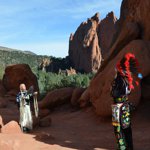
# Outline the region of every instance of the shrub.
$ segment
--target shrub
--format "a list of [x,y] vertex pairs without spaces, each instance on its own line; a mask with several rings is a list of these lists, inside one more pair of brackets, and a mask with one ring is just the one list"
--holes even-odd
[[89,86],[90,82],[90,81],[94,75],[95,74],[80,74],[72,75],[68,76],[64,74],[48,73],[40,71],[38,71],[37,75],[40,91],[41,93],[45,93],[52,90],[64,87],[81,87],[85,88]]

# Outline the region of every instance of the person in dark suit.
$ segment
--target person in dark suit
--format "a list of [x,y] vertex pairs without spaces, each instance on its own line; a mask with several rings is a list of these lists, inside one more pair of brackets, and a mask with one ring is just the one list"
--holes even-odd
[[131,93],[134,88],[133,82],[135,81],[135,82],[138,86],[139,80],[138,78],[142,79],[142,74],[138,72],[140,72],[140,71],[138,62],[133,53],[127,53],[118,63],[116,67],[116,76],[112,83],[111,97],[112,96],[113,97],[112,112],[112,125],[114,126],[114,130],[116,138],[117,144],[117,149],[120,150],[133,150],[132,130],[131,127],[131,113],[135,108],[132,104],[128,99],[128,95]]

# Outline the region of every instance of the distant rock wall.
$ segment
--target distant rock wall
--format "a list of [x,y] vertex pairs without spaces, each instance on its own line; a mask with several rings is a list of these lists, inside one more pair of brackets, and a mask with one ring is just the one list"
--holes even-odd
[[85,22],[81,23],[74,35],[72,34],[70,35],[69,46],[69,55],[70,61],[71,61],[73,66],[76,70],[81,71],[88,73],[91,72],[95,72],[99,69],[101,62],[102,57],[101,56],[101,51],[98,43],[98,39],[97,30],[99,23],[99,15],[97,12],[96,14]]
[[109,49],[111,45],[113,37],[116,32],[116,28],[115,23],[116,25],[117,19],[112,11],[101,21],[99,19],[99,13],[97,13],[92,17],[85,22],[81,23],[81,24],[78,28],[75,33],[70,35],[69,46],[69,54],[70,62],[71,60],[73,66],[76,70],[86,72],[86,73],[93,72],[97,72],[101,65],[102,58],[105,59],[105,57],[109,51]]
[[102,54],[103,59],[105,60],[105,56],[106,58],[109,52],[109,50],[113,41],[113,39],[117,29],[116,25],[117,19],[113,12],[111,12],[107,14],[106,18],[105,18],[102,20],[101,21],[98,27],[98,34],[99,44],[101,48]]

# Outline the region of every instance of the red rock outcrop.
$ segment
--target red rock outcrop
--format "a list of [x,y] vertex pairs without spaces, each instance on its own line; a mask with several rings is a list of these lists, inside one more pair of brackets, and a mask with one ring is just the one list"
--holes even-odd
[[[98,73],[94,79],[92,81],[89,88],[90,94],[90,98],[94,107],[95,107],[96,113],[102,116],[107,116],[111,115],[111,107],[110,107],[113,101],[110,95],[110,91],[111,83],[113,80],[115,75],[115,71],[114,69],[117,62],[119,60],[128,52],[134,53],[139,62],[139,63],[141,67],[141,71],[143,75],[143,77],[145,77],[150,74],[150,66],[149,68],[150,60],[150,42],[148,41],[139,40],[135,40],[131,42],[128,45],[122,49],[114,59],[109,62],[102,72]],[[141,97],[141,91],[140,87],[141,86],[137,87],[133,90],[129,98],[132,103],[133,101],[133,104],[138,105],[139,102]]]
[[12,134],[13,133],[22,133],[21,129],[17,122],[15,121],[10,121],[10,122],[3,126],[1,130],[2,133]]
[[71,67],[69,68],[71,69],[66,69],[66,73],[68,76],[73,75],[77,74],[76,73],[76,70]]
[[69,88],[70,87],[66,88],[63,88],[54,90],[50,92],[45,96],[43,100],[39,102],[39,108],[42,109],[52,108],[56,106],[58,106],[65,103],[70,101],[74,88]]
[[106,18],[105,18],[102,20],[101,21],[98,27],[98,35],[99,43],[101,50],[103,59],[105,60],[105,58],[109,52],[110,47],[112,43],[112,41],[117,29],[116,26],[117,19],[113,12],[111,12],[107,14]]
[[97,28],[99,24],[99,15],[97,12],[96,14],[85,22],[81,23],[74,35],[72,34],[70,35],[69,48],[69,55],[70,61],[71,61],[74,68],[79,71],[83,71],[87,73],[90,72],[95,72],[99,69],[101,62],[101,51],[98,43]]
[[80,98],[82,94],[85,90],[84,88],[76,88],[73,92],[72,96],[71,101],[72,106],[78,106],[79,104],[79,98]]
[[[117,61],[121,59],[125,53],[129,52],[133,52],[138,59],[141,67],[142,69],[142,73],[144,77],[148,76],[150,73],[150,69],[148,65],[149,63],[150,65],[150,27],[149,29],[150,24],[149,19],[150,21],[150,16],[149,11],[150,5],[150,1],[148,0],[143,1],[141,0],[123,0],[121,8],[121,16],[117,24],[117,30],[114,38],[114,42],[111,48],[110,49],[109,53],[102,66],[99,70],[95,77],[92,81],[90,87],[90,98],[96,110],[97,114],[101,115],[102,116],[109,116],[111,113],[111,108],[110,106],[112,102],[112,100],[109,93],[110,93],[110,89],[111,83],[113,80],[115,73],[114,69]],[[140,99],[141,91],[140,87],[135,89],[136,90],[132,92],[131,97],[131,102],[132,100],[135,105],[138,105]]]
[[148,0],[143,0],[145,1],[139,0],[123,0],[121,8],[121,12],[120,23],[120,30],[122,30],[122,26],[127,23],[129,22],[133,22],[138,24],[140,31],[140,38],[144,39],[145,40],[150,40],[150,20],[149,22],[150,18],[150,14],[148,13],[149,11],[150,5],[150,1]]
[[15,65],[11,65],[7,67],[6,67],[4,76],[3,77],[3,84],[7,91],[12,91],[10,90],[16,91],[14,90],[19,91],[19,86],[21,83],[25,83],[27,88],[27,89],[31,86],[33,85],[35,90],[35,91],[39,91],[39,89],[37,79],[36,77],[31,70],[29,66],[30,65],[24,64],[17,64]]
[[141,0],[123,0],[121,7],[121,12],[120,19],[119,19],[117,27],[118,27],[115,37],[114,43],[110,49],[110,51],[106,61],[104,67],[99,70],[101,71],[106,66],[109,61],[115,57],[118,53],[120,51],[129,43],[133,40],[140,39],[146,40],[150,40],[150,27],[149,29],[150,24],[149,19],[150,21],[150,14],[146,12],[149,12],[150,5],[150,1],[148,0],[143,1]]
[[77,74],[76,73],[76,70],[71,67],[69,68],[71,69],[61,70],[60,68],[58,74],[64,74],[68,76],[73,75]]
[[49,66],[52,62],[53,61],[49,59],[51,58],[43,58],[39,65],[39,69],[43,71],[47,71]]
[[90,102],[90,92],[88,87],[82,94],[79,99],[80,100],[78,100],[81,108],[83,108],[87,106]]

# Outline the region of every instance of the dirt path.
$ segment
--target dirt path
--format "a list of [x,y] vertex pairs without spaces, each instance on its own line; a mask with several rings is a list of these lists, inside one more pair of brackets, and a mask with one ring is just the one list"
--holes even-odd
[[[72,112],[70,107],[67,105],[56,109],[51,115],[52,119],[52,123],[51,127],[39,128],[34,129],[33,134],[0,134],[0,150],[21,150],[36,150],[111,150],[115,149],[115,141],[113,131],[111,124],[110,118],[104,120],[94,114],[92,108],[89,108]],[[146,102],[145,104],[141,105],[133,115],[133,121],[132,125],[133,131],[133,137],[135,150],[150,150],[150,102]]]

